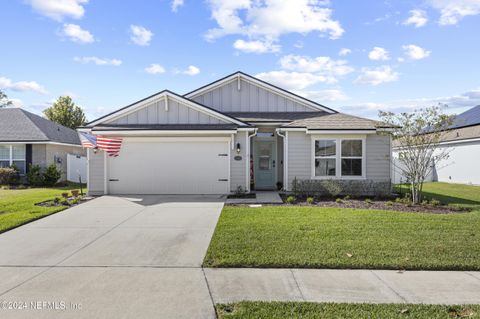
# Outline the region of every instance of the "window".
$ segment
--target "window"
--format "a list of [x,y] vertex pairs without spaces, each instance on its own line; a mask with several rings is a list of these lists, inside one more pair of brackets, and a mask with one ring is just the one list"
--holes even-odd
[[18,168],[20,174],[25,174],[26,170],[26,148],[25,144],[17,144],[15,145],[0,145],[0,167],[8,167],[14,165]]
[[337,178],[360,178],[364,176],[364,153],[363,149],[364,145],[364,139],[330,138],[326,138],[324,139],[314,139],[313,143],[314,151],[313,167],[312,171],[313,177],[326,178],[330,177]]
[[336,176],[336,140],[315,140],[315,176]]
[[341,166],[342,176],[362,176],[362,140],[342,140],[341,145]]

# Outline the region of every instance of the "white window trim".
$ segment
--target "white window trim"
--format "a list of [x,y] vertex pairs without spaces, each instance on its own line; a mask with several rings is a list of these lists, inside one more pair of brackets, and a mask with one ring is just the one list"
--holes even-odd
[[[21,161],[25,162],[25,168],[24,166],[25,173],[27,168],[26,163],[26,145],[24,144],[23,143],[25,151],[23,155],[24,155],[24,157],[20,159],[14,159],[13,156],[13,144],[5,145],[7,144],[2,144],[2,146],[8,146],[9,148],[9,156],[8,160],[9,162],[9,166],[12,166],[14,161]],[[7,161],[7,159],[3,159],[2,157],[1,161]]]
[[[366,135],[352,136],[342,136],[320,135],[311,135],[311,154],[310,158],[311,168],[311,179],[325,180],[326,179],[349,180],[362,180],[366,179]],[[315,140],[335,140],[336,144],[336,153],[335,157],[332,156],[328,157],[321,157],[324,158],[336,158],[336,176],[315,176],[315,159],[317,158],[315,155]],[[341,176],[341,162],[342,158],[341,151],[341,143],[345,140],[362,140],[362,157],[344,157],[347,158],[362,158],[362,176]]]

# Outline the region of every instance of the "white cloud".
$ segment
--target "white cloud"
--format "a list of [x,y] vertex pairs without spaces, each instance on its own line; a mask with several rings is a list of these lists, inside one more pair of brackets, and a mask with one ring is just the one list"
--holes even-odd
[[375,47],[369,52],[368,56],[370,60],[389,60],[389,55],[387,50],[383,48],[379,47]]
[[339,52],[338,54],[341,56],[345,56],[349,54],[351,54],[352,50],[351,52],[351,49],[346,48],[342,48]]
[[236,49],[246,53],[255,53],[259,54],[275,52],[279,52],[280,50],[280,46],[271,42],[261,41],[257,40],[249,41],[245,41],[241,39],[234,41],[233,47]]
[[350,99],[349,97],[344,94],[341,90],[337,89],[324,89],[326,90],[310,91],[301,91],[295,92],[298,94],[312,100],[317,101],[321,103],[325,101],[331,101],[329,102],[340,101],[345,101]]
[[208,30],[205,36],[207,40],[211,41],[226,35],[238,34],[247,36],[253,40],[274,41],[284,34],[293,33],[307,34],[311,32],[319,32],[321,35],[328,34],[331,39],[335,39],[340,38],[344,31],[339,22],[332,19],[332,9],[325,7],[327,1],[313,0],[209,0],[212,18],[216,21],[219,27]]
[[15,107],[20,108],[24,107],[24,105],[23,101],[17,98],[9,98],[8,100],[12,102],[12,106]]
[[409,59],[416,60],[424,59],[430,55],[431,51],[428,51],[418,46],[411,44],[410,45],[406,45],[402,46],[403,49],[405,54]]
[[174,70],[174,73],[181,74],[189,75],[192,76],[196,75],[200,73],[200,69],[198,67],[191,65],[185,70],[177,70],[179,69]]
[[41,94],[48,94],[48,93],[45,88],[41,85],[34,81],[22,81],[14,82],[9,79],[5,77],[0,77],[0,88],[5,89],[9,89],[14,91],[25,92],[35,92]]
[[62,21],[66,17],[77,19],[82,18],[85,12],[83,5],[88,3],[90,0],[27,0],[34,10],[41,14],[57,21]]
[[355,79],[355,83],[362,84],[367,84],[376,86],[380,84],[390,82],[397,81],[399,77],[399,73],[396,72],[389,66],[384,65],[384,66],[379,67],[371,69],[372,68],[362,68],[362,74]]
[[79,25],[71,24],[64,24],[63,27],[63,31],[62,35],[68,37],[71,41],[79,43],[91,43],[95,41],[94,37],[89,31],[82,29]]
[[87,56],[85,57],[74,57],[74,61],[85,64],[92,63],[93,63],[97,65],[107,65],[118,66],[122,64],[122,61],[118,59],[110,59],[100,58],[93,56]]
[[327,82],[326,76],[318,75],[306,72],[291,72],[280,70],[282,71],[277,71],[263,72],[255,75],[259,78],[265,81],[286,89],[294,91],[299,91],[305,89],[305,88],[318,83]]
[[333,60],[332,58],[325,56],[314,57],[294,55],[287,55],[282,57],[279,62],[282,68],[286,70],[309,73],[315,73],[324,76],[327,82],[332,83],[337,82],[337,77],[346,75],[354,71],[353,67],[349,66],[345,60]]
[[184,0],[173,0],[171,5],[171,9],[173,12],[177,12],[179,7],[183,6],[184,4]]
[[143,27],[144,26],[134,25],[130,25],[130,31],[131,35],[130,39],[136,44],[142,46],[148,46],[153,36],[153,33],[149,30]]
[[165,73],[165,68],[159,64],[151,64],[149,67],[145,68],[145,70],[147,73],[154,74],[158,74]]
[[428,21],[427,13],[423,10],[411,10],[410,12],[410,16],[402,23],[405,25],[413,25],[417,28],[424,26]]
[[440,11],[441,17],[440,15],[439,24],[442,25],[454,25],[460,22],[465,16],[469,16],[476,15],[480,14],[480,0],[427,0],[430,6]]

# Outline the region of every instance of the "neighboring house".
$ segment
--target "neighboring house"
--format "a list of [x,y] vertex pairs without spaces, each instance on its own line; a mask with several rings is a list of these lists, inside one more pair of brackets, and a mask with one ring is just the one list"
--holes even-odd
[[313,180],[332,179],[368,185],[379,183],[383,189],[390,189],[390,163],[391,147],[390,136],[382,133],[382,125],[378,122],[341,113],[241,72],[237,72],[182,96],[167,90],[155,94],[95,120],[78,130],[98,135],[124,138],[119,157],[109,157],[102,150],[88,149],[88,188],[91,195],[108,194],[223,194],[236,191],[273,190],[282,185],[287,190],[292,190],[292,180]]
[[[432,173],[427,177],[427,181],[436,181],[457,183],[480,184],[480,171],[479,167],[480,149],[480,104],[456,116],[453,123],[445,133],[440,144],[440,149],[448,148],[449,158],[432,166]],[[394,177],[393,179],[396,183],[407,180],[402,175],[400,169],[394,169],[393,173]]]
[[67,164],[67,154],[85,155],[85,151],[81,146],[80,140],[76,131],[19,108],[0,108],[0,167],[7,167],[13,164],[18,168],[21,175],[24,175],[29,169],[30,164],[45,167],[53,163],[62,171],[62,180],[66,180]]

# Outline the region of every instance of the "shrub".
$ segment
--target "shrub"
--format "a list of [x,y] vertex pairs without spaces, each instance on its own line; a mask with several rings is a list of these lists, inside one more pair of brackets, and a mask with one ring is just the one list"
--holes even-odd
[[350,195],[346,195],[344,198],[344,200],[350,200],[351,198],[351,196]]
[[59,203],[63,205],[66,206],[70,206],[70,202],[66,199],[63,200]]
[[365,198],[365,203],[370,204],[374,203],[373,202],[370,198]]
[[286,199],[286,203],[288,204],[292,204],[295,203],[296,199],[296,197],[291,195],[292,196],[288,196]]
[[68,199],[69,197],[69,193],[67,192],[65,192],[61,194],[64,199]]
[[314,198],[312,197],[307,197],[306,202],[308,203],[306,204],[312,205],[314,202]]
[[27,175],[27,179],[28,183],[32,186],[43,186],[44,184],[44,177],[41,171],[41,167],[38,165],[31,165],[30,163],[29,169]]
[[44,185],[47,186],[54,186],[58,181],[61,177],[61,172],[57,167],[55,164],[51,164],[46,168],[44,174],[43,172],[44,181]]
[[70,204],[75,205],[79,203],[80,201],[80,199],[78,198],[73,199],[70,203]]
[[337,197],[342,191],[342,187],[340,183],[336,181],[332,180],[324,180],[322,184],[328,194],[333,197]]
[[78,191],[80,190],[72,190],[71,192],[73,197],[78,197],[80,192]]
[[393,206],[394,202],[390,200],[388,201],[387,202],[386,200],[385,205],[389,206]]
[[430,202],[431,205],[433,206],[437,206],[441,205],[441,202],[440,201],[436,199],[432,199]]
[[340,198],[336,198],[336,203],[343,203],[343,200]]
[[60,203],[61,199],[59,197],[55,197],[53,201],[55,201],[53,202],[57,204]]
[[427,206],[429,203],[429,201],[425,199],[423,201],[422,199],[421,205],[423,206]]
[[18,174],[18,173],[14,168],[10,167],[5,167],[7,168],[0,168],[0,185],[8,185],[14,183],[17,178]]

